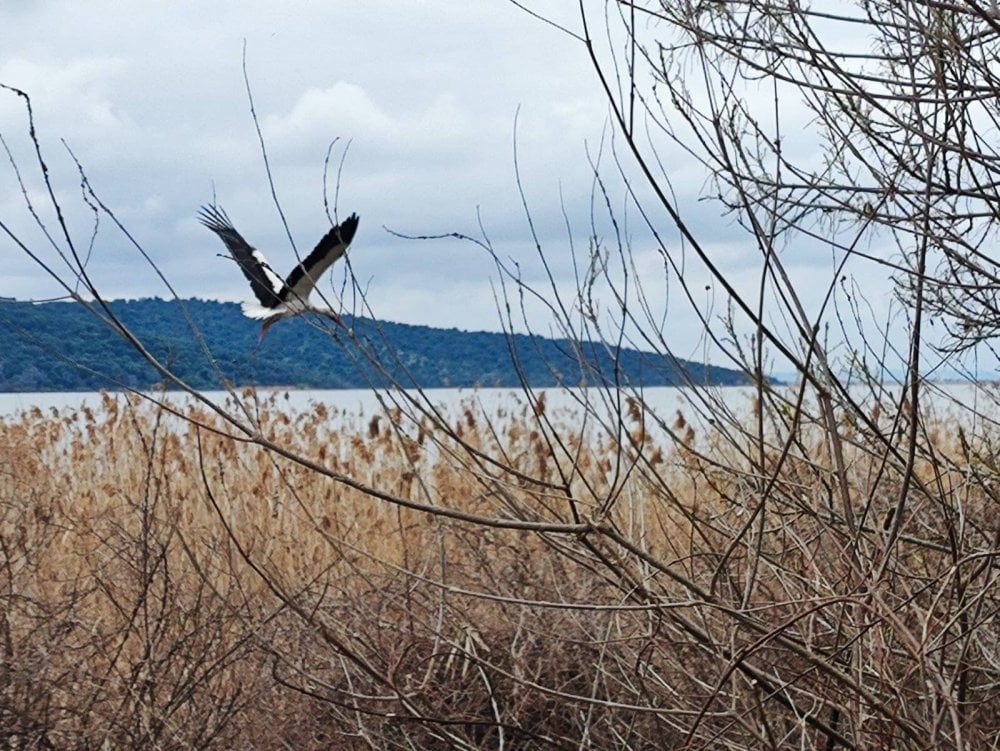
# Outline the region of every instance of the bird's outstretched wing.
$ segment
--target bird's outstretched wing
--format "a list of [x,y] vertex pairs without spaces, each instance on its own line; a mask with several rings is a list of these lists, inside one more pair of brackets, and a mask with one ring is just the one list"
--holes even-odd
[[199,217],[202,224],[217,234],[223,242],[249,282],[253,293],[263,306],[270,308],[280,305],[285,298],[287,291],[284,283],[271,268],[262,254],[247,243],[233,226],[231,220],[219,206],[207,205],[200,208]]
[[290,273],[284,283],[283,300],[294,298],[306,299],[309,295],[317,282],[331,265],[345,253],[357,230],[359,219],[356,214],[352,214],[339,225],[331,229],[319,242],[310,254],[298,265]]

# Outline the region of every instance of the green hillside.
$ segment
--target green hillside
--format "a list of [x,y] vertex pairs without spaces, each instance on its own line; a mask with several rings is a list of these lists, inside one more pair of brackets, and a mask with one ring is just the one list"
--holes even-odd
[[[522,377],[534,387],[625,382],[647,386],[680,385],[691,382],[735,385],[747,382],[739,372],[626,349],[612,353],[597,345],[529,336],[449,330],[345,317],[354,337],[334,329],[325,319],[300,318],[277,323],[258,347],[259,323],[243,317],[237,304],[197,300],[172,301],[145,299],[110,303],[112,310],[150,351],[190,385],[202,389],[219,388],[222,377],[237,385],[282,386],[308,388],[362,388],[387,385],[391,380],[404,387],[515,387]],[[119,335],[79,304],[2,301],[0,309],[0,391],[74,391],[123,386],[147,388],[163,379]]]

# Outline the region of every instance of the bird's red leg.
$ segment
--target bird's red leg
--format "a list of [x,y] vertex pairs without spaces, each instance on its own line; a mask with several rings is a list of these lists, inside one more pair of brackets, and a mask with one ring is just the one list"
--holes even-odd
[[272,317],[265,320],[263,323],[259,336],[258,341],[258,345],[262,342],[269,328],[277,319]]

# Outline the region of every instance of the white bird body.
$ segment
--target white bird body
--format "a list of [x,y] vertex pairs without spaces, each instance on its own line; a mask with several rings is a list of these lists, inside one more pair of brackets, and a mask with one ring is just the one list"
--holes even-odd
[[277,315],[288,316],[296,315],[308,311],[310,307],[300,303],[283,303],[274,308],[268,308],[258,303],[247,301],[241,302],[241,309],[244,316],[252,319],[263,320]]
[[308,299],[316,283],[337,259],[344,255],[357,229],[359,220],[355,213],[340,224],[332,228],[319,242],[310,254],[283,280],[275,273],[261,252],[249,245],[235,229],[225,212],[219,206],[202,206],[199,216],[200,222],[219,236],[247,279],[258,302],[243,302],[242,311],[246,317],[264,321],[260,336],[264,336],[269,326],[280,319],[299,315],[308,311],[327,316],[340,323],[338,315],[326,306],[312,305]]

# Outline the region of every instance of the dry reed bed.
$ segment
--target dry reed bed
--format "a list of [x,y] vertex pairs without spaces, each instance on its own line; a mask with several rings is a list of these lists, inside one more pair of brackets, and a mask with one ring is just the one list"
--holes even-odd
[[946,417],[929,426],[913,470],[917,480],[898,542],[887,549],[881,529],[903,486],[903,474],[869,426],[844,423],[847,479],[840,487],[827,436],[815,421],[774,407],[766,410],[765,445],[755,444],[753,420],[700,436],[680,413],[661,423],[630,400],[619,424],[581,429],[579,416],[524,400],[484,414],[471,399],[443,420],[390,404],[380,415],[354,416],[322,407],[290,415],[274,397],[262,404],[247,401],[262,436],[330,470],[394,497],[496,519],[591,524],[588,534],[537,533],[467,523],[382,500],[242,439],[205,406],[178,406],[185,420],[137,402],[106,399],[102,408],[49,416],[37,411],[0,423],[0,645],[0,732],[16,748],[365,747],[792,747],[932,746],[944,739],[993,737],[998,728],[998,661],[994,468],[985,433],[970,443]]

